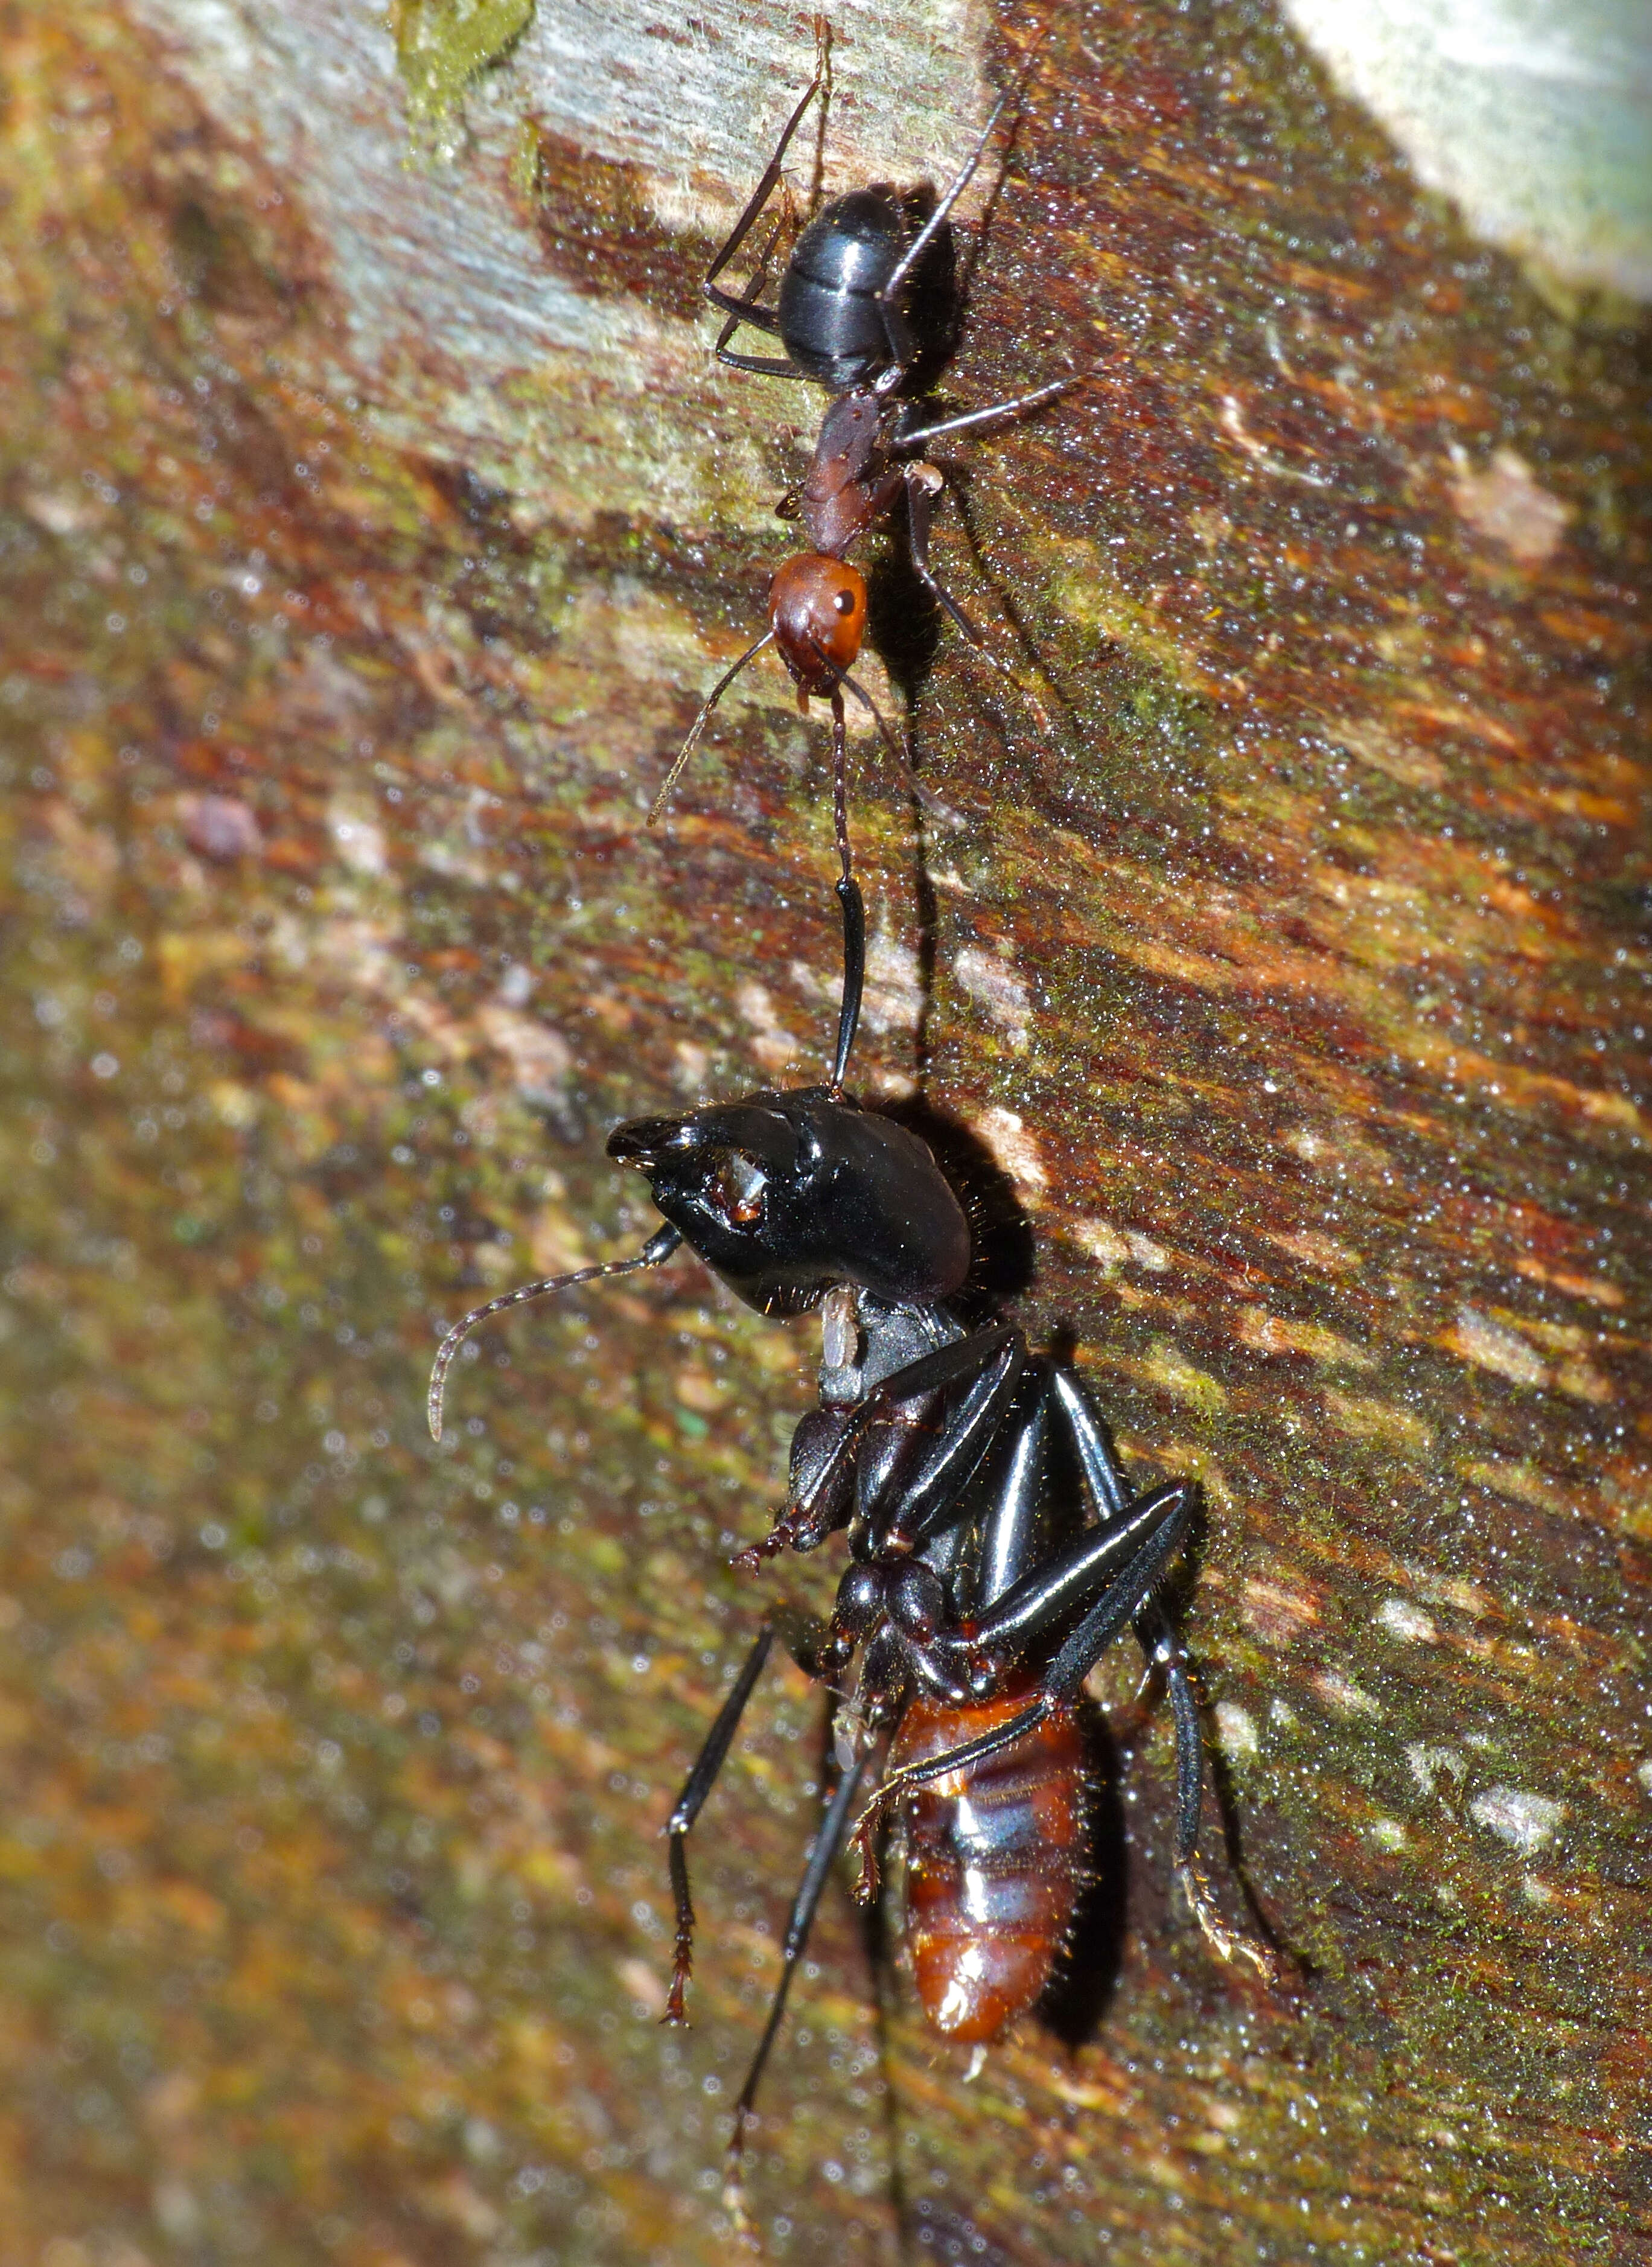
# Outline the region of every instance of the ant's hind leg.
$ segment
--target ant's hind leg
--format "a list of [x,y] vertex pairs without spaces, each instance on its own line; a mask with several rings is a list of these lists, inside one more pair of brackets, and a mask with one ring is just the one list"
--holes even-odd
[[878,297],[886,337],[898,366],[907,359],[905,345],[906,326],[899,314],[899,297],[903,286],[932,241],[947,224],[956,203],[978,169],[995,129],[1008,106],[1024,91],[1045,34],[1037,33],[1017,78],[998,98],[972,149],[885,283]]
[[772,335],[779,330],[775,316],[755,302],[766,279],[768,260],[785,223],[783,219],[772,231],[744,292],[737,298],[708,284],[707,295],[718,307],[729,310],[714,346],[716,357],[723,365],[749,373],[804,380],[807,376],[786,358],[751,355],[732,351],[730,342],[741,326],[748,324]]
[[1096,1415],[1076,1371],[1059,1365],[1053,1373],[1052,1389],[1098,1521],[1104,1525],[1112,1525],[1127,1515],[1132,1498],[1106,1432]]
[[817,19],[817,58],[815,76],[789,119],[771,158],[750,199],[707,269],[701,286],[705,297],[723,312],[773,334],[778,328],[776,319],[767,311],[753,307],[749,295],[738,297],[719,288],[716,280],[738,253],[779,181],[788,147],[814,99],[830,84],[830,33],[823,18]]
[[1193,1507],[1193,1488],[1185,1481],[1172,1481],[1136,1500],[1127,1520],[1108,1529],[1091,1529],[1047,1566],[1033,1570],[977,1617],[969,1628],[967,1648],[986,1669],[1004,1650],[1017,1653],[1082,1610],[1081,1618],[1049,1662],[1032,1700],[1014,1715],[958,1746],[899,1767],[883,1780],[856,1824],[853,1839],[860,1870],[857,1894],[864,1903],[877,1883],[870,1835],[878,1817],[906,1788],[970,1767],[1005,1750],[1075,1703],[1090,1670],[1119,1633],[1143,1610],[1185,1535]]

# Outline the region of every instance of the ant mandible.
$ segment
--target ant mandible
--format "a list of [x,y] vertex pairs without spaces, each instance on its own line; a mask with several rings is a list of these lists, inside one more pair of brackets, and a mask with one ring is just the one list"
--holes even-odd
[[[980,164],[996,124],[1031,70],[1038,43],[1014,85],[1001,95],[967,158],[928,215],[918,222],[912,196],[879,183],[834,198],[802,231],[787,260],[773,310],[758,300],[777,226],[745,292],[734,295],[718,284],[780,181],[786,151],[811,103],[829,82],[829,34],[820,20],[816,75],[792,114],[749,202],[705,274],[703,294],[726,317],[715,345],[719,361],[742,371],[818,384],[831,393],[808,473],[776,506],[776,517],[799,522],[812,548],[786,560],[771,578],[767,628],[724,672],[704,701],[649,814],[656,824],[720,700],[739,673],[771,643],[778,649],[804,710],[811,697],[827,701],[832,713],[834,826],[841,874],[852,871],[847,822],[845,690],[867,708],[902,770],[907,760],[870,697],[850,676],[867,628],[868,584],[846,554],[904,501],[907,554],[921,584],[983,657],[1002,671],[980,631],[934,574],[929,560],[929,533],[946,478],[921,452],[940,437],[1026,415],[1081,383],[1068,377],[980,409],[914,424],[912,394],[928,392],[954,340],[961,315],[949,216]],[[743,326],[778,336],[781,356],[733,352],[730,341]],[[1041,721],[1042,707],[1023,686]]]
[[[1127,1626],[1169,1691],[1176,1743],[1176,1873],[1213,1948],[1275,1973],[1273,1954],[1220,1918],[1196,1861],[1204,1761],[1199,1718],[1184,1654],[1156,1595],[1191,1525],[1197,1489],[1178,1478],[1133,1496],[1078,1375],[1065,1361],[1031,1354],[1019,1330],[1001,1319],[972,1324],[959,1302],[973,1259],[968,1220],[929,1147],[912,1131],[857,1105],[841,1086],[860,994],[863,923],[846,917],[844,987],[833,1082],[620,1125],[606,1153],[642,1171],[664,1223],[635,1256],[534,1283],[482,1304],[445,1335],[432,1369],[429,1414],[437,1439],[448,1366],[475,1324],[502,1310],[591,1280],[659,1266],[686,1244],[737,1295],[770,1317],[822,1314],[819,1399],[792,1435],[787,1503],[766,1538],[736,1560],[752,1568],[784,1548],[806,1553],[846,1530],[849,1560],[826,1623],[782,1604],[769,1612],[683,1786],[667,1827],[677,1938],[665,2020],[682,2021],[694,1928],[686,1842],[726,1757],[775,1637],[833,1696],[836,1779],[790,1911],[778,1986],[735,2110],[725,2194],[737,2224],[749,2238],[740,2166],[759,2084],[833,1860],[853,1830],[864,1897],[874,1886],[873,1830],[892,1804],[907,1823],[906,1918],[918,1991],[930,2024],[950,2039],[984,2046],[1038,1999],[1070,1930],[1087,1874],[1086,1752],[1077,1706],[1088,1672]],[[885,1774],[855,1821],[877,1750],[886,1741]],[[1080,1501],[1052,1479],[1052,1454],[1076,1474]]]

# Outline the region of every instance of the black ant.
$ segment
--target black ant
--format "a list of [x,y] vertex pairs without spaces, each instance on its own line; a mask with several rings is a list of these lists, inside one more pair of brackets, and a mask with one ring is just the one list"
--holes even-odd
[[[903,771],[908,767],[881,714],[848,672],[860,654],[869,613],[866,579],[845,554],[904,500],[907,557],[921,583],[982,657],[1002,670],[980,633],[930,569],[928,541],[946,478],[921,452],[939,437],[1026,415],[1081,382],[1067,377],[987,407],[926,423],[912,422],[914,394],[931,390],[935,368],[949,355],[961,319],[950,215],[979,165],[995,128],[1032,67],[997,101],[968,158],[928,213],[926,194],[877,183],[833,199],[801,231],[785,264],[774,310],[758,300],[778,226],[744,293],[729,293],[716,281],[739,250],[780,180],[786,151],[804,115],[829,77],[829,37],[821,23],[816,75],[792,114],[754,193],[703,277],[704,296],[726,317],[715,345],[719,361],[739,370],[818,384],[832,393],[808,473],[776,505],[776,517],[800,522],[812,548],[784,561],[769,583],[768,627],[723,675],[703,703],[649,814],[655,824],[726,688],[763,649],[774,643],[797,686],[800,709],[818,697],[832,708],[835,832],[842,873],[851,871],[847,828],[845,689],[869,710]],[[781,356],[735,353],[729,343],[743,326],[779,337]]]
[[[1086,1764],[1076,1707],[1088,1672],[1128,1625],[1169,1690],[1177,1744],[1176,1873],[1212,1946],[1274,1972],[1272,1954],[1220,1919],[1196,1864],[1203,1773],[1200,1723],[1184,1654],[1156,1595],[1193,1519],[1196,1486],[1179,1478],[1133,1496],[1077,1374],[1062,1361],[1031,1354],[1019,1331],[1002,1319],[971,1327],[957,1303],[972,1268],[972,1230],[929,1147],[912,1131],[857,1105],[841,1087],[862,979],[858,886],[845,886],[845,981],[833,1082],[620,1125],[606,1153],[642,1171],[664,1223],[635,1256],[523,1287],[471,1312],[443,1339],[430,1378],[430,1421],[439,1439],[444,1376],[476,1324],[503,1310],[580,1283],[658,1266],[686,1243],[737,1295],[771,1317],[820,1311],[824,1329],[819,1402],[793,1433],[787,1504],[766,1537],[736,1561],[751,1568],[783,1549],[809,1552],[846,1529],[849,1560],[827,1623],[783,1606],[770,1611],[681,1791],[668,1826],[677,1941],[665,2020],[683,2021],[694,1924],[685,1848],[778,1633],[799,1665],[833,1695],[836,1779],[790,1912],[778,1987],[734,2113],[727,2200],[747,2234],[739,2162],[758,2087],[831,1866],[852,1830],[865,1898],[874,1888],[873,1828],[892,1804],[907,1820],[907,1931],[928,2020],[948,2038],[983,2046],[1038,1999],[1070,1929],[1086,1875]],[[1082,1508],[1051,1481],[1051,1458],[1076,1469]],[[876,1752],[887,1741],[885,1774],[855,1821]]]

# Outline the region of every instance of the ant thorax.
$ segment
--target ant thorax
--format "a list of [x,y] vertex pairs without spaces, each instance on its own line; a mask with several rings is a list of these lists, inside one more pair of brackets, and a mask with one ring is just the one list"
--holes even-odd
[[848,1407],[860,1401],[868,1390],[918,1357],[965,1335],[962,1327],[942,1304],[892,1304],[855,1286],[838,1285],[821,1300],[822,1350],[818,1387],[823,1406]]

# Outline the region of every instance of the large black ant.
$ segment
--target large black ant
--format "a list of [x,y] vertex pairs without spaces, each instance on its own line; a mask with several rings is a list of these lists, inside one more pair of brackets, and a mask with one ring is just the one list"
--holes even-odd
[[[799,522],[812,548],[784,561],[771,580],[767,605],[769,627],[721,677],[701,706],[649,814],[657,822],[720,699],[747,664],[772,642],[787,667],[804,710],[811,697],[826,700],[832,711],[835,831],[842,874],[851,871],[847,828],[845,689],[869,709],[899,763],[906,762],[880,712],[849,673],[861,651],[868,619],[868,584],[846,554],[904,501],[907,554],[920,583],[982,657],[1002,669],[979,630],[929,567],[929,536],[946,478],[921,452],[939,437],[1026,415],[1080,383],[1068,377],[986,407],[925,423],[914,422],[914,395],[929,392],[962,319],[950,215],[978,168],[995,128],[1027,73],[999,98],[966,160],[929,210],[927,194],[877,183],[834,198],[801,231],[788,257],[773,310],[759,301],[775,229],[745,291],[735,295],[718,283],[780,181],[786,152],[807,110],[829,80],[829,37],[821,23],[816,75],[789,120],[753,195],[704,275],[704,295],[725,317],[715,347],[719,360],[736,370],[820,385],[831,393],[808,473],[775,506],[778,517]],[[780,356],[733,352],[730,341],[743,326],[778,337]]]
[[[971,1327],[957,1302],[972,1269],[972,1232],[929,1146],[910,1129],[859,1107],[841,1089],[863,977],[858,885],[846,879],[844,995],[832,1082],[619,1126],[607,1155],[642,1170],[664,1222],[635,1256],[528,1285],[481,1305],[444,1336],[431,1374],[429,1415],[438,1439],[445,1374],[465,1337],[488,1316],[575,1285],[659,1266],[686,1243],[737,1295],[769,1317],[822,1314],[819,1400],[793,1433],[787,1503],[767,1537],[735,1562],[753,1567],[783,1549],[809,1552],[846,1529],[849,1560],[826,1623],[784,1606],[770,1611],[681,1791],[667,1830],[677,1933],[666,2020],[682,2021],[694,1923],[685,1848],[778,1633],[802,1669],[833,1693],[836,1779],[789,1915],[779,1983],[736,2109],[729,2152],[728,2203],[746,2232],[739,2161],[758,2087],[831,1866],[851,1831],[870,1897],[876,1823],[894,1804],[906,1817],[907,1932],[921,1999],[932,2026],[952,2040],[983,2045],[1035,2002],[1070,1931],[1087,1871],[1086,1763],[1077,1705],[1088,1673],[1127,1625],[1169,1691],[1177,1745],[1176,1870],[1204,1933],[1223,1958],[1242,1952],[1267,1973],[1272,1955],[1219,1917],[1196,1865],[1203,1773],[1200,1728],[1184,1654],[1155,1595],[1189,1529],[1197,1490],[1179,1478],[1133,1496],[1077,1374],[1061,1360],[1031,1354],[1018,1329],[998,1318]],[[1053,1462],[1075,1467],[1083,1503],[1075,1505],[1052,1480]],[[876,1750],[887,1740],[885,1774],[854,1821]]]

